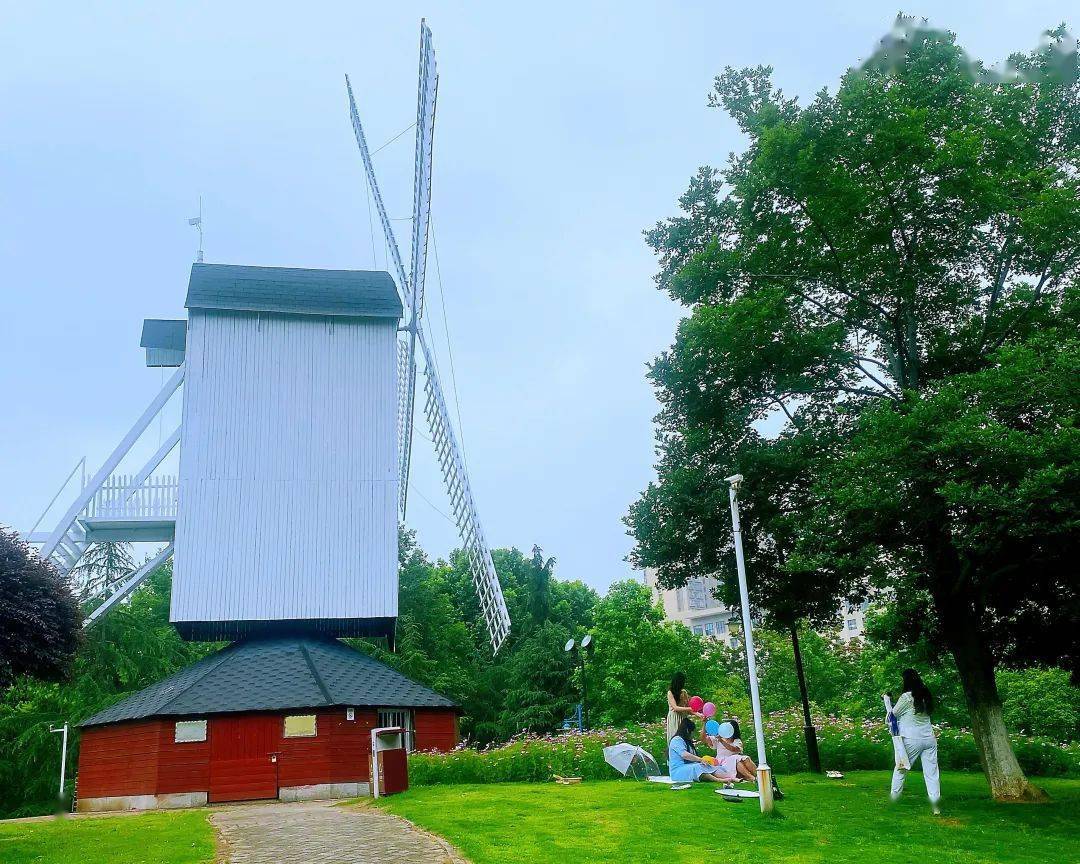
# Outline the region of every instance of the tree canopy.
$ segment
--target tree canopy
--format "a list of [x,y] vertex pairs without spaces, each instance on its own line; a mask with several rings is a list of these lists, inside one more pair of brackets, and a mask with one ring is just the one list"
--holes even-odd
[[66,580],[48,563],[38,558],[14,532],[0,529],[0,692],[16,677],[24,674],[52,680],[65,676],[79,643],[81,616],[77,603]]
[[1009,747],[993,672],[997,663],[1062,662],[1077,672],[1080,601],[1075,577],[1080,521],[1080,111],[1075,45],[1061,28],[1049,34],[1048,47],[1009,59],[1016,76],[991,75],[968,59],[951,34],[915,27],[907,40],[845,74],[835,94],[822,89],[805,108],[773,87],[770,68],[725,69],[708,100],[734,118],[749,142],[723,169],[701,168],[680,200],[684,214],[660,223],[646,235],[660,258],[659,286],[690,309],[672,346],[649,369],[660,398],[658,479],[630,509],[635,564],[656,567],[665,586],[683,584],[692,574],[732,572],[726,477],[739,471],[746,477],[742,499],[754,603],[776,621],[825,620],[841,601],[890,596],[898,611],[892,636],[910,641],[924,636],[954,655],[988,779],[997,798],[1034,796]]

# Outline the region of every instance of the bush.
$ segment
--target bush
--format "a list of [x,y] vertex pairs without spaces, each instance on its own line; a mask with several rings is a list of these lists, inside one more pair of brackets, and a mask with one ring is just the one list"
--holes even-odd
[[1018,671],[999,669],[996,679],[1003,705],[1004,720],[1007,726],[1026,735],[1047,736],[1059,741],[1080,740],[1080,688],[1071,684],[1068,672],[1060,668],[1036,667]]
[[[656,758],[662,769],[666,771],[666,746],[663,723],[622,728],[610,728],[556,736],[520,736],[505,745],[477,750],[462,745],[450,753],[415,753],[410,758],[410,782],[416,786],[445,784],[549,781],[553,775],[573,776],[588,780],[612,779],[616,772],[603,761],[603,747],[623,741],[642,746]],[[835,771],[890,769],[892,750],[888,735],[880,721],[853,721],[831,716],[819,716],[814,718],[823,767]],[[1080,776],[1080,744],[1060,744],[1042,737],[1014,738],[1013,744],[1019,760],[1026,773],[1038,776]],[[808,770],[801,716],[794,712],[779,712],[768,717],[766,723],[769,765],[780,775]],[[939,729],[939,761],[942,768],[956,770],[980,770],[979,761],[972,734],[968,730],[945,728]],[[748,724],[743,730],[746,752],[757,757],[752,732]]]

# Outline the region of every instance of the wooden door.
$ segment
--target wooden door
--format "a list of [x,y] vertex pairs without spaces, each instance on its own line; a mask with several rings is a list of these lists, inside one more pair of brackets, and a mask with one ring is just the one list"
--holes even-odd
[[382,769],[380,789],[380,795],[390,795],[406,791],[408,787],[407,751],[404,749],[385,750],[379,753]]
[[276,798],[278,794],[278,765],[274,758],[279,746],[281,718],[273,715],[247,715],[235,717],[215,717],[210,722],[210,767],[209,802],[218,802]]

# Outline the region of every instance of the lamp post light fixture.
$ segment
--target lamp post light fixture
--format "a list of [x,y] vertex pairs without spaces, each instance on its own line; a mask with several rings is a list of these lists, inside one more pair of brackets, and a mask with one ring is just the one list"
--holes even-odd
[[747,659],[758,759],[757,777],[760,806],[763,813],[773,811],[772,776],[766,758],[764,734],[760,704],[753,630],[749,602],[738,499],[738,490],[744,478],[740,473],[725,479],[730,484],[729,495],[743,623],[744,637]]
[[66,756],[68,741],[68,735],[69,727],[66,722],[62,728],[56,728],[50,725],[49,729],[50,733],[57,733],[62,734],[62,747],[60,777],[58,795],[58,800],[63,803],[66,780]]
[[577,653],[581,668],[581,685],[582,695],[580,732],[588,727],[586,657],[593,649],[592,634],[585,634],[578,645],[573,638],[569,639],[563,648],[566,653]]

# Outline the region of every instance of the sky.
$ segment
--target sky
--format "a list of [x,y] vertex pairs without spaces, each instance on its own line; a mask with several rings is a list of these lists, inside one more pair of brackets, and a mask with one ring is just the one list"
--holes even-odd
[[[27,530],[81,456],[92,471],[108,456],[161,386],[163,371],[145,368],[138,342],[144,317],[180,318],[197,236],[187,222],[203,199],[207,262],[347,269],[385,269],[385,245],[372,239],[363,171],[348,119],[343,75],[349,73],[372,150],[415,120],[419,20],[428,17],[440,72],[434,151],[433,218],[425,322],[437,349],[447,398],[460,407],[461,431],[478,510],[491,546],[542,547],[562,579],[580,579],[598,589],[634,575],[625,559],[632,545],[621,519],[653,475],[655,396],[645,376],[647,363],[670,344],[683,311],[655,288],[656,262],[641,232],[671,214],[698,165],[721,163],[745,144],[732,120],[705,105],[712,78],[726,66],[773,65],[776,84],[804,102],[870,53],[898,11],[894,2],[650,3],[219,3],[22,3],[4,0],[0,39],[0,523]],[[991,63],[1035,46],[1041,32],[1065,20],[1074,2],[931,2],[907,11],[954,31],[970,54]],[[445,555],[457,541],[429,442],[415,438],[408,523],[431,556]],[[409,131],[374,155],[379,181],[404,254],[412,196],[413,133]],[[179,420],[173,403],[122,467],[134,472]]]

